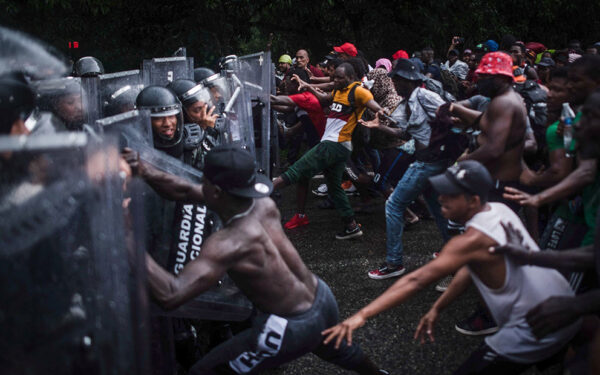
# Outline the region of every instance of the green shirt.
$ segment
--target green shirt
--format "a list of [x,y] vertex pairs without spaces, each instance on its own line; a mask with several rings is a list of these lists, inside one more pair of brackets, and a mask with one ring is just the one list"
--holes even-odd
[[[569,201],[562,201],[558,206],[555,211],[558,216],[571,222],[584,224],[584,218],[581,214],[581,200],[573,199]],[[564,138],[556,134],[557,128],[559,124],[559,120],[549,125],[546,131],[546,140],[549,153],[550,152],[561,149],[564,149]],[[570,152],[573,154],[576,146],[575,138],[571,143]],[[581,112],[578,112],[573,122],[576,123],[581,119]]]
[[[556,131],[559,124],[559,120],[547,127],[546,134],[546,141],[548,148],[548,152],[554,151],[558,149],[564,149],[564,138],[556,134]],[[576,144],[574,137],[570,147],[569,152],[574,153]],[[577,123],[581,117],[581,112],[578,112],[573,122],[573,124]]]

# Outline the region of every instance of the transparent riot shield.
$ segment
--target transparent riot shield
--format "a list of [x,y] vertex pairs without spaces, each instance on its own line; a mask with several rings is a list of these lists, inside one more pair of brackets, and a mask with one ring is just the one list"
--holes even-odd
[[165,86],[169,83],[179,79],[188,79],[193,80],[193,57],[165,57],[163,58],[144,59],[142,63],[142,81],[145,86],[154,85]]
[[135,106],[135,101],[139,93],[143,88],[141,70],[130,70],[114,73],[99,75],[100,82],[99,93],[102,110],[102,117],[107,117],[133,110]]
[[125,211],[124,182],[119,173],[119,154],[115,142],[92,143],[85,133],[67,133],[34,137],[0,137],[0,292],[0,317],[0,361],[4,374],[142,374],[148,371],[148,350],[145,332],[147,304],[140,272],[144,257],[136,236],[130,235],[137,219],[135,210]]
[[248,93],[240,79],[240,65],[238,59],[234,59],[229,62],[227,69],[222,71],[220,75],[213,76],[212,80],[207,79],[207,86],[212,82],[219,82],[219,87],[226,87],[231,95],[223,97],[223,109],[221,113],[222,118],[218,121],[217,125],[222,135],[223,142],[237,142],[241,144],[254,154],[255,150],[254,134],[252,124],[252,104]]
[[81,131],[88,115],[88,94],[84,89],[82,85],[82,81],[80,77],[66,77],[32,82],[32,86],[36,93],[37,111],[42,112],[52,113],[50,121],[41,122],[39,125],[44,127],[33,131],[42,134],[49,134],[68,131]]
[[100,93],[100,80],[98,76],[90,76],[88,77],[81,77],[82,93],[82,100],[84,111],[84,124],[93,125],[95,121],[103,117]]
[[60,55],[48,45],[35,39],[30,36],[20,32],[8,29],[4,27],[0,27],[0,75],[15,72],[21,72],[34,79],[45,79],[62,76],[67,73],[67,68],[64,57]]
[[270,98],[272,87],[272,80],[274,75],[273,66],[271,60],[270,52],[261,52],[238,58],[239,68],[239,77],[242,81],[245,92],[251,103],[252,107],[252,127],[255,144],[255,150],[257,163],[263,174],[270,175],[271,157],[270,153],[271,137],[271,121]]
[[127,147],[137,147],[140,145],[153,146],[153,137],[149,111],[145,110],[134,110],[128,112],[104,118],[96,121],[96,128],[101,129],[101,134],[118,136],[120,148]]

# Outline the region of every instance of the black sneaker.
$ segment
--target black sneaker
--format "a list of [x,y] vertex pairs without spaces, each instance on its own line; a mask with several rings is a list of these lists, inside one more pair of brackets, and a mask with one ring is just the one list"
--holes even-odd
[[341,240],[345,240],[354,238],[359,237],[363,235],[360,224],[355,224],[353,227],[345,226],[343,231],[337,234],[336,235],[336,239]]
[[491,334],[496,332],[500,329],[493,319],[485,309],[480,308],[465,320],[456,324],[455,329],[459,332],[463,334],[473,336],[486,335]]
[[401,265],[397,266],[389,266],[386,262],[377,269],[369,271],[368,274],[369,278],[377,280],[385,279],[400,276],[405,273],[406,269]]

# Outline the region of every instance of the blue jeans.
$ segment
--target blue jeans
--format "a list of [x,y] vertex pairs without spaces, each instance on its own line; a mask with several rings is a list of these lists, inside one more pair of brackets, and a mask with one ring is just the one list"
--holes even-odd
[[437,200],[437,194],[430,186],[427,178],[444,172],[448,164],[446,160],[431,162],[414,161],[408,168],[390,196],[387,200],[385,210],[386,215],[387,251],[386,262],[390,265],[403,265],[403,254],[402,237],[404,226],[404,211],[422,192],[429,210],[433,216],[444,240],[447,241],[449,237],[447,229],[447,220],[442,216],[440,204]]

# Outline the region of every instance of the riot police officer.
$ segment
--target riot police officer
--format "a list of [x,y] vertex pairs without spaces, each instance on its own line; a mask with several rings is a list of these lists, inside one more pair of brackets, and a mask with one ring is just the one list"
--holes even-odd
[[73,69],[73,76],[78,77],[86,77],[97,76],[104,73],[104,69],[103,65],[100,60],[92,56],[87,56],[81,58],[75,62]]
[[199,149],[192,151],[192,162],[190,163],[200,169],[203,167],[203,156],[219,142],[219,132],[215,127],[215,122],[219,116],[213,113],[215,106],[209,106],[211,99],[211,95],[208,88],[201,84],[197,85],[193,81],[182,79],[171,83],[166,87],[173,91],[177,96],[182,104],[185,123],[185,127],[190,133],[199,131],[194,125],[200,126],[200,132],[201,140]]

